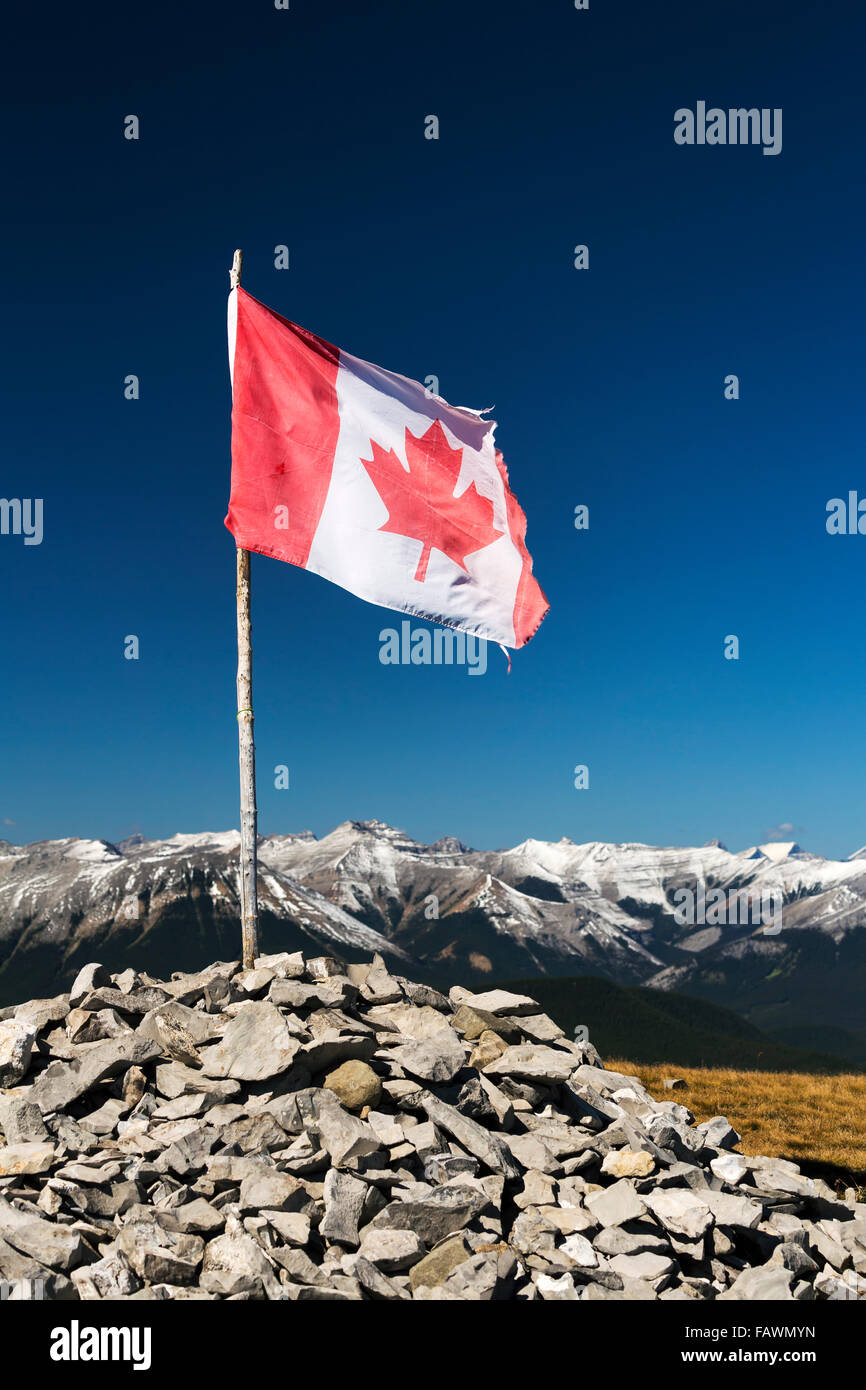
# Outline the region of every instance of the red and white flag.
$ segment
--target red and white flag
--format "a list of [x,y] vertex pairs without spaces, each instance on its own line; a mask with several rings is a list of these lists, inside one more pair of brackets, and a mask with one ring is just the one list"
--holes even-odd
[[470,409],[453,407],[415,382],[354,357],[275,313],[239,287],[229,295],[228,328],[233,391],[231,495],[226,523],[238,546],[309,569],[368,601],[519,649],[533,636],[550,606],[532,573],[532,561],[524,545],[526,518],[509,488],[503,457],[494,447],[495,422]]

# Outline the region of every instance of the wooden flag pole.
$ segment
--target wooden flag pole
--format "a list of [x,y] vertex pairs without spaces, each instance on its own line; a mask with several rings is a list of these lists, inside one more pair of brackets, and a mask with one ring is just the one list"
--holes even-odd
[[[254,718],[252,699],[252,670],[250,552],[237,547],[237,582],[236,587],[238,652],[237,689],[241,826],[240,873],[243,968],[252,969],[259,953],[257,883],[257,814],[255,776]],[[240,284],[242,269],[242,250],[235,250],[229,285],[234,289]]]

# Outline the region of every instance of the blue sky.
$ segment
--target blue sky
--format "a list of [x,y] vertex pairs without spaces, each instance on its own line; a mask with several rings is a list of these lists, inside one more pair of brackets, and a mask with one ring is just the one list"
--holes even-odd
[[[377,816],[428,840],[450,833],[483,847],[534,837],[748,845],[787,823],[808,849],[843,856],[866,842],[864,600],[866,537],[826,535],[826,501],[866,487],[863,450],[862,58],[866,21],[854,4],[731,3],[722,10],[558,0],[537,4],[356,5],[293,0],[287,13],[258,4],[111,7],[35,12],[12,23],[2,94],[6,157],[3,497],[44,498],[44,543],[0,535],[3,624],[0,717],[0,833],[15,841],[228,827],[237,823],[233,542],[223,525],[229,484],[229,393],[225,339],[227,273],[235,245],[245,249],[244,284],[252,294],[352,353],[418,379],[434,372],[452,403],[495,407],[497,438],[528,520],[528,544],[552,610],[537,637],[506,666],[494,648],[482,679],[461,670],[381,666],[378,635],[395,617],[295,568],[253,556],[255,680],[260,826],[266,834]],[[783,151],[674,144],[674,111],[697,103],[783,109]],[[123,400],[126,374],[140,376],[141,400]],[[575,244],[590,246],[590,270],[573,269]],[[589,765],[590,789],[573,789],[574,765]],[[573,529],[576,504],[590,506],[589,531]],[[125,635],[140,637],[140,660],[123,659]],[[140,116],[140,140],[122,138],[127,114]],[[723,399],[726,374],[739,375],[740,400]],[[723,659],[726,635],[739,635],[740,661]],[[427,114],[440,116],[440,140],[423,139]],[[273,268],[277,244],[290,246],[291,269]],[[290,767],[290,789],[274,789],[276,765]]]

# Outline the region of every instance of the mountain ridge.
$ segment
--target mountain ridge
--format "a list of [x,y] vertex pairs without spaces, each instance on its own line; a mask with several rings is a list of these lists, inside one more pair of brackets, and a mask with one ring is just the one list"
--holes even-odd
[[[347,958],[379,951],[397,968],[402,960],[432,983],[446,984],[458,976],[477,979],[596,975],[627,985],[689,993],[726,1005],[764,1029],[835,1028],[861,1033],[866,985],[866,860],[861,851],[842,861],[809,854],[792,840],[731,852],[720,845],[658,847],[636,842],[526,840],[498,850],[476,850],[447,835],[428,846],[382,821],[346,820],[320,839],[308,830],[259,837],[259,888],[263,937],[274,950],[290,942]],[[80,962],[100,952],[119,965],[157,955],[150,969],[191,968],[197,960],[236,952],[238,913],[238,831],[178,832],[160,841],[137,834],[119,842],[73,837],[24,845],[0,844],[0,1003],[23,971],[34,992],[54,993]],[[769,935],[754,915],[720,921],[678,921],[677,902],[683,891],[729,902],[776,894],[781,904],[781,931]]]

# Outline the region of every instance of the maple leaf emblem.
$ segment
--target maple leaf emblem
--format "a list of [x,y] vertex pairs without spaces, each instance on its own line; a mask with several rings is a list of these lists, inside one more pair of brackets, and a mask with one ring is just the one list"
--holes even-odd
[[489,545],[503,534],[493,526],[493,505],[491,500],[479,494],[474,481],[456,498],[454,492],[461,469],[463,449],[449,444],[438,418],[421,437],[416,437],[406,428],[405,443],[409,474],[393,449],[386,450],[371,439],[372,460],[361,460],[389,514],[387,522],[377,529],[420,541],[422,548],[414,577],[417,582],[424,582],[431,553],[435,547],[466,571],[465,556]]

